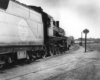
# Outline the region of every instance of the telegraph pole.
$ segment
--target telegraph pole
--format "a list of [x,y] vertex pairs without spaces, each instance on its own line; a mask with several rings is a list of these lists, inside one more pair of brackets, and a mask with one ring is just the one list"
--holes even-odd
[[86,51],[86,46],[87,42],[86,44],[87,40],[87,33],[89,33],[89,31],[90,30],[87,29],[83,30],[84,35],[85,33],[85,53]]
[[87,42],[86,44],[87,40],[87,34],[85,34],[85,53],[86,51],[86,46]]
[[81,47],[82,45],[82,31],[81,33]]

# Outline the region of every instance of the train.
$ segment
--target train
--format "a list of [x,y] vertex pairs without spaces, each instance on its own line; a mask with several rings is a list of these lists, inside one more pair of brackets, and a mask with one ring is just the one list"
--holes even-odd
[[53,17],[45,12],[43,10],[41,7],[37,7],[32,5],[26,5],[15,0],[0,0],[0,68],[2,68],[7,65],[14,63],[15,63],[19,60],[25,59],[27,61],[33,61],[36,59],[40,58],[44,58],[48,56],[52,56],[58,54],[63,53],[68,50],[71,45],[71,38],[66,37],[65,34],[65,30],[60,27],[59,26],[59,21],[55,21]]

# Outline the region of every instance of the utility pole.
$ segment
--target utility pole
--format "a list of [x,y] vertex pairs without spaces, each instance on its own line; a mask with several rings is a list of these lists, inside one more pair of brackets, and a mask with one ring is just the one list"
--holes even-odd
[[82,31],[85,33],[85,53],[86,51],[86,47],[87,37],[87,33],[89,33],[89,31],[90,30],[86,29]]
[[87,40],[87,34],[85,34],[85,53],[86,51],[86,46],[87,42],[86,44]]
[[81,33],[81,47],[82,45],[82,31]]

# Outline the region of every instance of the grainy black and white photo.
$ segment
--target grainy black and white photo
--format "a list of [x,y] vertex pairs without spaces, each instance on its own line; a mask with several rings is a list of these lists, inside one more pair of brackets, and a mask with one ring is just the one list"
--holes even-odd
[[0,0],[0,80],[100,80],[100,27],[100,0]]

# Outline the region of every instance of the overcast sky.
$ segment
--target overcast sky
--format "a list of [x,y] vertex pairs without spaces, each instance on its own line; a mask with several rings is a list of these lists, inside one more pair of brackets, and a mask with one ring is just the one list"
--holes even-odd
[[[85,29],[87,29],[85,28],[89,29],[90,33],[89,31],[88,37],[100,38],[100,0],[19,0],[20,2],[30,5],[41,6],[45,12],[46,12],[52,16],[53,16],[55,20],[59,20],[60,22],[60,27],[62,27],[66,32],[66,36],[74,36],[75,38],[79,38],[81,36],[81,32]],[[83,36],[84,38],[84,35]]]

